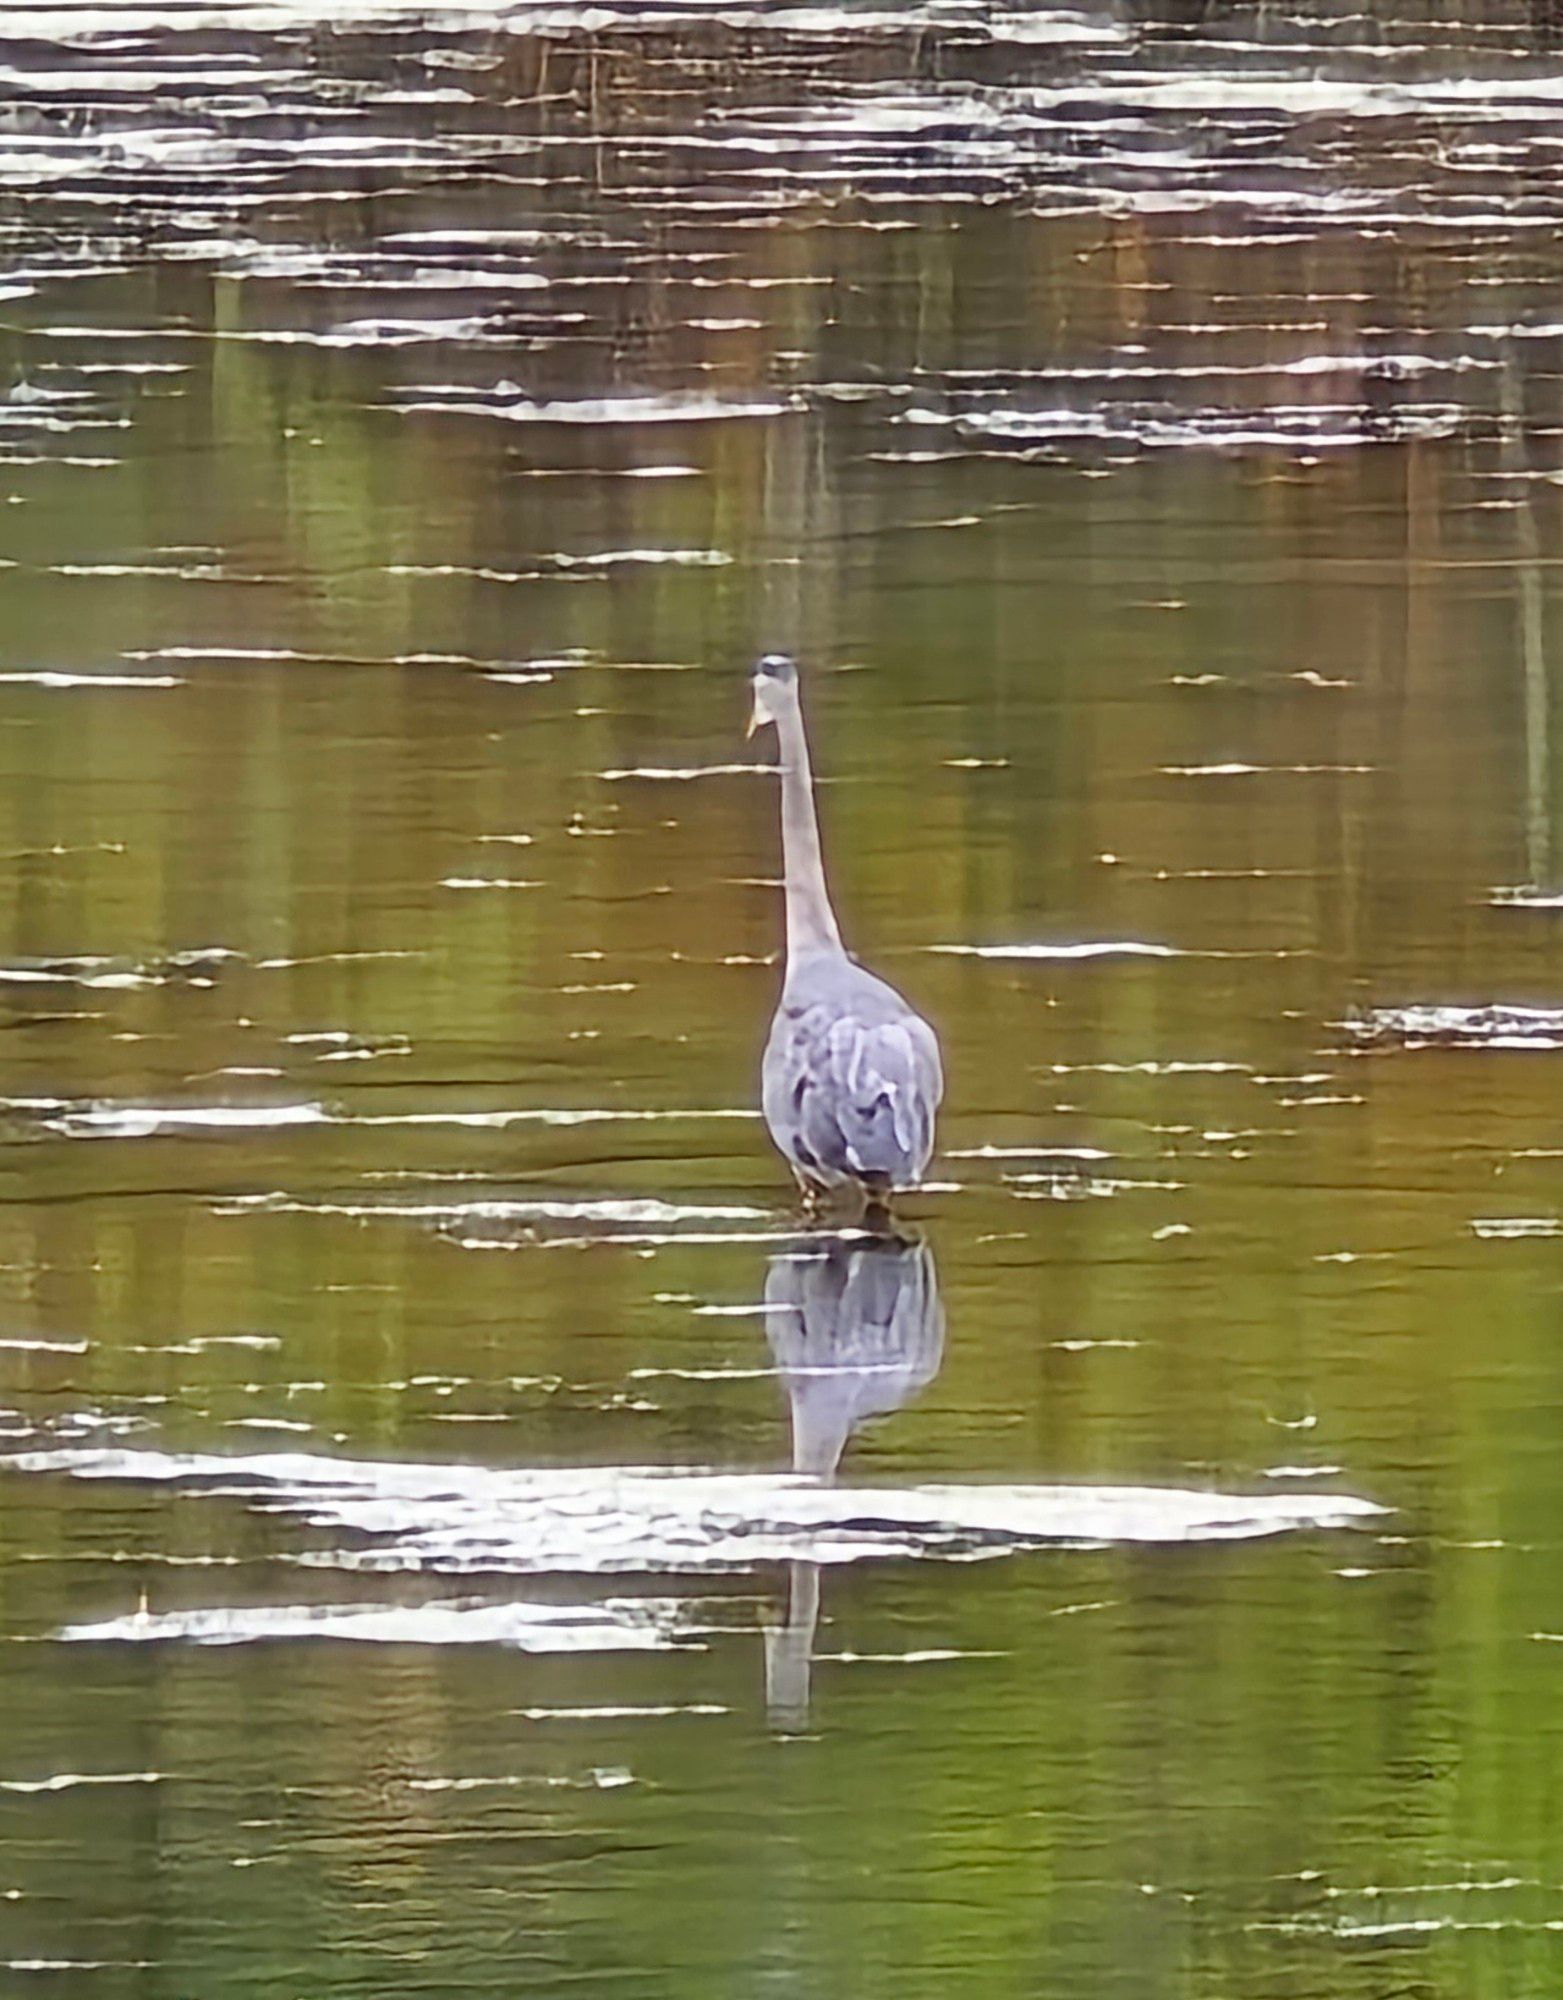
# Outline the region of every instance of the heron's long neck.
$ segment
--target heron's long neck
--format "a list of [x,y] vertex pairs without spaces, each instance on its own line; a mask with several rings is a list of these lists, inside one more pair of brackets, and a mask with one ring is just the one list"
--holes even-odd
[[789,960],[806,951],[828,948],[841,949],[841,940],[825,880],[810,762],[801,709],[795,702],[786,707],[778,719],[782,782],[782,823],[786,909],[786,937]]

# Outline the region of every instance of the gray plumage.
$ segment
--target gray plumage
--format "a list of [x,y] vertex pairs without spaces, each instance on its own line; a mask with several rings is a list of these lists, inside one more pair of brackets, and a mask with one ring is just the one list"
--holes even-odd
[[836,957],[811,956],[790,969],[761,1066],[764,1115],[775,1142],[804,1180],[832,1187],[855,1183],[876,1194],[920,1183],[932,1152],[935,1113],[942,1089],[939,1050],[933,1031],[890,986],[843,955]]
[[775,724],[780,742],[787,949],[785,982],[762,1063],[762,1104],[768,1128],[807,1196],[854,1186],[874,1201],[920,1182],[930,1160],[943,1081],[938,1041],[932,1029],[891,986],[856,963],[844,949],[826,888],[796,670],[791,661],[769,655],[755,669],[752,730],[764,723]]

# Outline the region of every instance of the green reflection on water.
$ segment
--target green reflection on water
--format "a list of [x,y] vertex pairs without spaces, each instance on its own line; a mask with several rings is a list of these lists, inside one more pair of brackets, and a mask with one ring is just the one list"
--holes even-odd
[[[240,1501],[13,1474],[0,1515],[0,1783],[117,1774],[132,1782],[0,1792],[0,1953],[17,1981],[139,1995],[425,1991],[841,1994],[1544,1995],[1556,1983],[1559,1606],[1555,1243],[1472,1224],[1557,1222],[1555,1054],[1349,1049],[1339,1022],[1372,1006],[1558,1001],[1554,915],[1492,905],[1497,887],[1553,884],[1556,807],[1546,646],[1556,588],[1555,381],[1547,343],[1468,334],[1546,308],[1533,253],[1480,231],[1200,228],[1183,214],[873,201],[839,186],[767,216],[638,216],[624,108],[702,51],[713,64],[648,125],[785,90],[695,37],[669,54],[522,39],[475,74],[482,115],[528,136],[607,134],[596,178],[571,149],[551,182],[373,173],[336,226],[282,203],[264,218],[280,243],[366,253],[399,229],[555,227],[563,302],[509,304],[496,347],[257,340],[429,304],[146,256],[6,307],[5,376],[33,386],[132,353],[185,371],[98,382],[89,427],[7,464],[3,671],[172,677],[145,689],[0,682],[0,961],[0,1023],[4,1065],[0,1398],[18,1438],[95,1411],[144,1444],[504,1465],[785,1465],[789,1409],[759,1315],[696,1310],[759,1304],[785,1179],[752,1118],[477,1123],[488,1112],[748,1111],[776,976],[775,796],[763,775],[638,776],[744,762],[742,666],[762,644],[806,653],[829,858],[851,940],[940,1024],[951,1080],[939,1187],[920,1199],[950,1328],[939,1372],[847,1447],[849,1479],[1076,1481],[1361,1492],[1394,1510],[1383,1532],[825,1569],[807,1713],[770,1726],[765,1659],[802,1576],[632,1577],[611,1589],[694,1598],[700,1646],[555,1659],[487,1647],[56,1647],[45,1634],[136,1609],[510,1594],[502,1580],[359,1578],[296,1563],[319,1539]],[[719,421],[552,422],[404,407],[423,390],[509,378],[538,400],[688,393],[799,406]],[[1093,415],[1123,392],[1057,370],[1162,367],[1132,421],[1196,425],[1152,449],[1093,436],[1018,448],[972,427],[971,391]],[[475,1217],[461,1203],[634,1199],[762,1212],[630,1243],[589,1225]],[[297,1121],[134,1136],[84,1108],[290,1106]],[[1277,404],[1361,419],[1352,447],[1258,446],[1219,430]],[[1170,956],[994,958],[931,949],[1096,941],[1171,947]],[[1362,358],[1417,350],[1448,367],[1391,388]],[[1340,364],[1296,379],[1176,372],[1288,364],[1303,353]],[[1473,74],[1518,21],[1501,11],[1470,26]],[[852,74],[865,91],[902,73],[870,47]],[[538,1596],[604,1595],[600,1579],[548,1578]],[[349,39],[344,73],[384,78]]]

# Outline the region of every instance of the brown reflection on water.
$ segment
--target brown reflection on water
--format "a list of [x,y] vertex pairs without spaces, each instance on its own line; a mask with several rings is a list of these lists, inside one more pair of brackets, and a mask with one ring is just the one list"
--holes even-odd
[[535,1594],[658,1642],[568,1654],[441,1642],[55,1645],[65,1625],[212,1607],[298,1607],[509,1603],[503,1578],[356,1575],[322,1537],[240,1495],[11,1472],[0,1517],[0,1962],[109,1993],[355,1992],[432,1976],[468,1991],[907,1993],[1546,1994],[1556,1890],[1558,1029],[1554,623],[1560,541],[1555,34],[1543,8],[1436,15],[1122,8],[1077,14],[610,14],[443,22],[211,10],[176,23],[62,7],[8,39],[0,198],[0,1442],[448,1462],[454,1467],[785,1466],[784,1362],[764,1339],[765,1268],[794,1225],[753,1104],[779,934],[773,780],[744,766],[742,668],[764,646],[805,655],[829,862],[849,937],[939,1024],[951,1080],[936,1186],[918,1200],[949,1323],[942,1366],[855,1434],[848,1473],[869,1486],[1002,1480],[1365,1494],[1394,1512],[1355,1534],[832,1569],[820,1594],[806,1732],[772,1735],[760,1666],[783,1574],[549,1575]]

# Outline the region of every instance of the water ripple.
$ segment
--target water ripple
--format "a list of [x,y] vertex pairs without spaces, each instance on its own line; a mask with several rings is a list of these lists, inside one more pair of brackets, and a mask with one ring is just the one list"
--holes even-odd
[[829,1564],[910,1556],[970,1559],[1066,1543],[1182,1543],[1262,1536],[1310,1528],[1361,1526],[1381,1513],[1372,1503],[1344,1494],[1243,1495],[1169,1488],[984,1485],[829,1487],[796,1476],[614,1467],[520,1470],[279,1454],[243,1457],[88,1445],[11,1453],[0,1459],[4,1471],[143,1484],[182,1495],[232,1500],[352,1540],[302,1556],[307,1563],[360,1570],[507,1574],[746,1570],[765,1562],[804,1558]]

